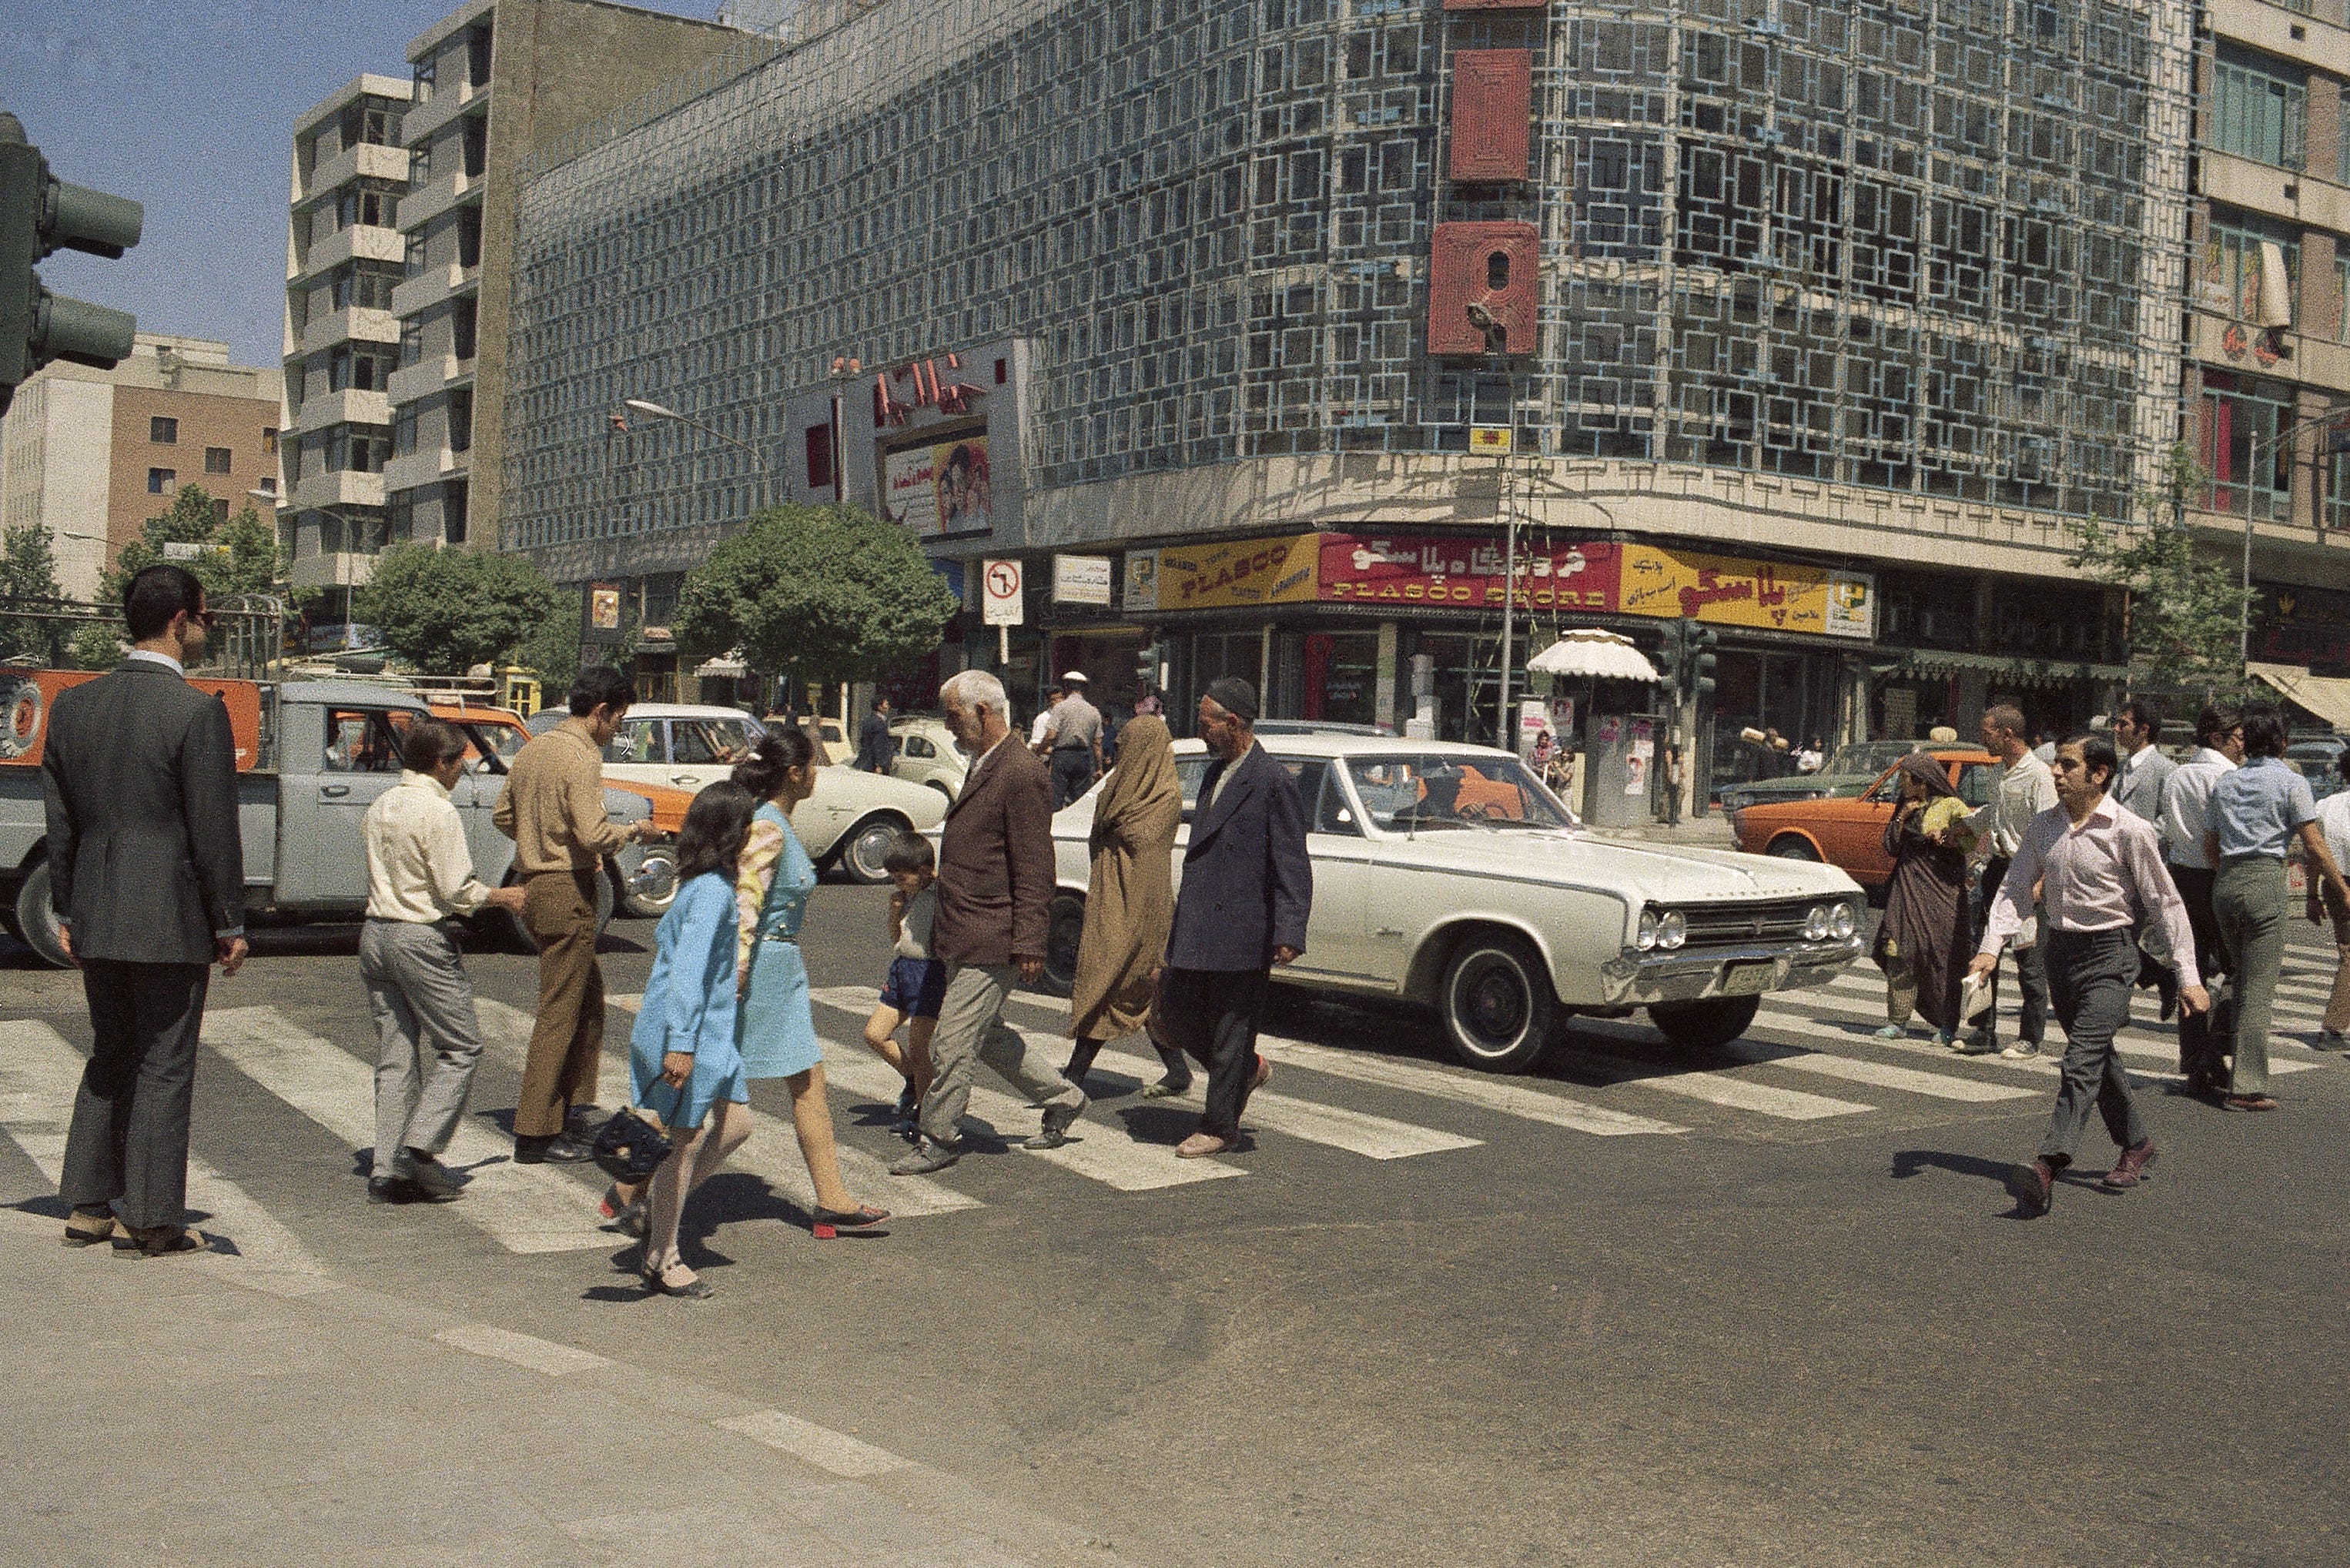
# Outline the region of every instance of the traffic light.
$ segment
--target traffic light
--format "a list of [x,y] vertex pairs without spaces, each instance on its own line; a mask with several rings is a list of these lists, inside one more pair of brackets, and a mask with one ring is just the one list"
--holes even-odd
[[54,179],[39,150],[27,142],[21,123],[11,114],[0,113],[0,412],[5,412],[17,385],[45,364],[57,358],[109,369],[130,353],[136,327],[132,315],[50,294],[40,282],[35,265],[61,247],[118,260],[140,240],[144,209],[137,202]]
[[1716,689],[1715,672],[1718,661],[1714,649],[1719,641],[1718,630],[1693,620],[1684,620],[1682,624],[1688,654],[1686,661],[1686,680],[1690,700],[1701,709],[1709,703]]
[[1663,628],[1661,645],[1654,662],[1664,691],[1677,701],[1680,694],[1685,676],[1686,651],[1685,645],[1685,622],[1668,622]]
[[1165,662],[1165,649],[1154,642],[1139,649],[1136,656],[1136,679],[1138,691],[1147,693],[1154,693],[1161,690],[1163,667]]

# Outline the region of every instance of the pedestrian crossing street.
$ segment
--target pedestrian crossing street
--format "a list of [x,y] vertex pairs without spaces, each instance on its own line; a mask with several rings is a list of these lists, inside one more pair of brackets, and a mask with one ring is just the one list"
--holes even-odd
[[[2035,1059],[1959,1058],[1915,1028],[1906,1040],[1875,1039],[1885,1015],[1881,976],[1862,966],[1814,991],[1770,995],[1746,1037],[1716,1054],[1676,1054],[1639,1020],[1574,1022],[1535,1075],[1499,1077],[1455,1066],[1441,1054],[1434,1023],[1357,1008],[1312,1007],[1290,1033],[1267,1033],[1261,1048],[1279,1070],[1272,1086],[1252,1096],[1245,1127],[1263,1147],[1220,1158],[1177,1160],[1170,1137],[1141,1137],[1118,1115],[1161,1067],[1145,1050],[1106,1049],[1090,1085],[1099,1102],[1060,1149],[1020,1150],[1039,1113],[983,1071],[969,1108],[976,1148],[1034,1160],[1115,1194],[1141,1194],[1254,1176],[1305,1180],[1305,1161],[1278,1158],[1288,1142],[1379,1164],[1444,1161],[1508,1134],[1604,1139],[1830,1136],[1893,1120],[1908,1126],[1971,1115],[2036,1114],[2059,1070],[2054,1054]],[[329,1039],[276,1006],[216,1006],[205,1015],[206,1073],[224,1064],[281,1108],[357,1151],[373,1144],[372,1033],[362,1013]],[[609,1250],[625,1244],[595,1213],[601,1176],[591,1168],[515,1165],[510,1139],[477,1109],[445,1157],[473,1178],[462,1200],[432,1210],[516,1255]],[[815,990],[845,1179],[853,1192],[913,1221],[983,1208],[957,1181],[975,1162],[930,1178],[890,1178],[884,1168],[905,1146],[868,1127],[873,1107],[895,1102],[901,1082],[858,1037],[879,993],[852,985]],[[54,1184],[83,1053],[47,1021],[0,1022],[0,1133]],[[318,1251],[198,1149],[191,1161],[190,1202],[245,1257],[285,1274],[325,1273]],[[2333,950],[2305,944],[2290,949],[2278,995],[2272,1071],[2279,1077],[2346,1069],[2343,1057],[2311,1049],[2332,975]],[[787,1116],[754,1111],[754,1136],[729,1164],[805,1213],[815,1197]],[[2156,1022],[2152,992],[2141,992],[2119,1044],[2135,1080],[2148,1087],[2175,1081],[2175,1028]],[[525,1010],[482,997],[486,1062],[518,1075],[532,1023]],[[1006,1017],[1056,1064],[1066,1054],[1066,1003],[1020,993]],[[637,996],[613,996],[603,1079],[610,1101],[627,1082],[626,1039]],[[1185,1096],[1150,1103],[1186,1131],[1205,1084]],[[2002,1039],[2014,1038],[2014,1000],[2002,996]],[[1425,1043],[1416,1053],[1398,1052],[1399,1036]]]

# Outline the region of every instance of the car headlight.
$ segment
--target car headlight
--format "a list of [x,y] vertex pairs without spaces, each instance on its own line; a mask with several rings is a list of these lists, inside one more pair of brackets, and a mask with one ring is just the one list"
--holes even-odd
[[1681,911],[1674,910],[1664,915],[1658,924],[1658,946],[1664,950],[1679,950],[1687,941],[1687,922],[1685,915]]
[[1832,916],[1825,906],[1814,906],[1807,910],[1802,932],[1804,939],[1812,941],[1825,940],[1830,929]]
[[1838,940],[1850,938],[1856,929],[1857,920],[1852,904],[1840,902],[1835,909],[1830,924],[1830,935]]
[[1636,945],[1639,950],[1646,951],[1652,950],[1658,945],[1659,924],[1659,918],[1654,910],[1644,909],[1639,917],[1636,935]]

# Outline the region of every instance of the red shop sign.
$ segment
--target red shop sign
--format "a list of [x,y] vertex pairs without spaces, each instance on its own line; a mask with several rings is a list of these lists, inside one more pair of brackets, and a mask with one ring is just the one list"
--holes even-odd
[[[1500,607],[1503,602],[1503,545],[1498,541],[1447,535],[1329,535],[1322,536],[1318,596],[1325,600],[1471,608]],[[1516,600],[1519,607],[1606,612],[1617,607],[1621,557],[1617,545],[1604,540],[1519,550]]]

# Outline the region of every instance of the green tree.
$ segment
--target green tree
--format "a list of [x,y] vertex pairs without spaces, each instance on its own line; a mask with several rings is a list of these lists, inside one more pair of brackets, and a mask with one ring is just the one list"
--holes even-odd
[[739,649],[752,668],[767,672],[795,670],[801,678],[836,681],[867,680],[932,649],[958,603],[907,531],[853,510],[785,504],[762,513],[686,576],[676,624],[682,648],[702,657]]
[[446,550],[405,542],[389,548],[377,561],[371,581],[359,595],[358,618],[380,628],[394,654],[423,673],[462,675],[473,666],[500,659],[554,612],[557,595],[538,566],[528,556],[490,551]]
[[2238,692],[2244,685],[2243,630],[2250,596],[2242,584],[2240,565],[2198,550],[2181,514],[2189,496],[2200,493],[2207,479],[2189,447],[2181,442],[2167,452],[2158,485],[2137,498],[2149,517],[2146,524],[2106,524],[2092,519],[2070,525],[2074,546],[2067,564],[2096,579],[2128,590],[2131,657],[2149,685],[2199,690],[2213,697]]
[[110,670],[119,662],[127,647],[125,629],[120,618],[111,617],[106,619],[83,621],[75,629],[69,642],[68,659],[72,667],[83,670]]
[[[57,600],[61,597],[48,532],[36,524],[7,529],[0,538],[0,598],[19,601]],[[0,657],[33,657],[54,662],[59,644],[68,639],[68,625],[55,615],[12,614],[0,617]]]
[[119,606],[124,587],[136,572],[165,560],[165,544],[186,544],[204,546],[194,558],[178,560],[203,584],[208,600],[215,602],[231,595],[283,593],[287,564],[278,544],[274,524],[248,504],[223,522],[213,496],[192,483],[180,487],[166,513],[143,523],[140,537],[124,545],[102,582],[101,597]]

